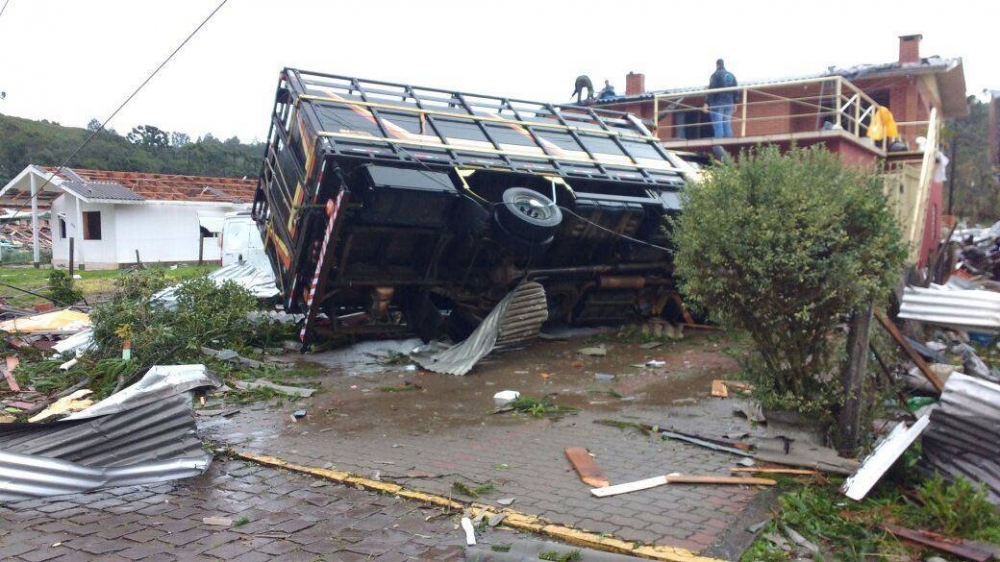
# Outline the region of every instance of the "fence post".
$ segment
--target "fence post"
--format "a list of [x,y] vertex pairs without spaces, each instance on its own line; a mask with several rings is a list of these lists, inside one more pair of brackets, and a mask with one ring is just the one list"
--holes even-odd
[[204,244],[205,236],[203,230],[200,234],[199,250],[198,259],[198,266],[203,266],[203,261]]
[[748,88],[744,88],[742,98],[742,106],[741,113],[742,111],[741,126],[741,137],[745,137],[746,135],[747,116],[748,96]]
[[844,402],[838,417],[838,449],[844,454],[853,455],[859,446],[862,420],[862,410],[864,403],[864,384],[867,373],[870,327],[874,309],[873,304],[868,304],[864,309],[851,315],[847,340],[848,361],[840,377],[844,392]]
[[68,256],[68,268],[70,277],[72,278],[74,273],[74,247],[75,237],[69,237]]

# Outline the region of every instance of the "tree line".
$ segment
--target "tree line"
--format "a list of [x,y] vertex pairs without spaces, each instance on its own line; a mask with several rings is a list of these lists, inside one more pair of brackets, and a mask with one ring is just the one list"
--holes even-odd
[[[102,130],[68,165],[77,168],[225,177],[254,177],[259,173],[264,147],[262,142],[243,143],[236,137],[222,140],[210,134],[194,139],[184,132],[169,132],[152,125],[143,125],[134,128],[123,136],[113,129]],[[93,132],[101,127],[97,120],[91,121],[87,129],[67,127],[48,121],[35,121],[0,114],[0,186],[4,185],[30,164],[49,166],[59,165]]]

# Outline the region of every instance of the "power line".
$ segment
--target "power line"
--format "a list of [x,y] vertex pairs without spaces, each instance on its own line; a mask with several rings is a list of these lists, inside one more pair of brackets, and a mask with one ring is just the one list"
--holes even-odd
[[5,0],[5,1],[2,7],[0,7],[0,16],[1,18],[6,9],[10,1],[11,0]]
[[[112,114],[108,117],[69,155],[57,169],[67,166],[71,160],[97,136],[105,127],[159,72],[216,14],[229,0],[222,0],[218,6],[173,50],[167,58],[156,67],[153,71],[118,107]],[[36,193],[29,195],[28,200],[17,209],[22,210],[36,197],[42,192],[43,188],[50,184],[56,174],[52,173],[41,186],[36,189]],[[10,0],[5,0],[8,4]]]

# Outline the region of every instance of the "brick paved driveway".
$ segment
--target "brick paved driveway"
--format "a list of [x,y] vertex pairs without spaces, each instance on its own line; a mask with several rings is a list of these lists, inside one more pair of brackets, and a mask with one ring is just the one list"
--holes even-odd
[[[111,489],[100,492],[19,502],[0,507],[0,560],[36,562],[100,560],[104,562],[199,560],[264,561],[332,560],[337,561],[368,560],[390,561],[413,560],[464,560],[463,534],[454,528],[456,515],[386,496],[319,481],[314,478],[233,461],[217,460],[203,477],[162,485]],[[520,537],[506,531],[490,530],[480,542],[507,543]],[[203,524],[204,517],[227,517],[238,523],[228,528]]]
[[[514,509],[565,525],[641,543],[676,546],[696,552],[711,552],[710,545],[727,540],[728,533],[746,528],[740,517],[760,492],[756,488],[672,485],[611,498],[594,499],[569,466],[562,451],[567,447],[587,447],[614,484],[672,472],[727,475],[740,457],[592,423],[604,417],[650,422],[705,435],[734,435],[757,431],[743,419],[732,416],[733,403],[707,397],[711,379],[732,365],[703,351],[714,344],[703,339],[674,351],[647,351],[619,344],[591,367],[565,369],[572,356],[561,350],[578,347],[582,342],[571,342],[546,356],[551,343],[496,358],[484,368],[466,377],[385,373],[356,376],[342,372],[320,379],[326,391],[307,401],[249,406],[230,420],[212,419],[203,427],[211,437],[243,451],[276,456],[295,463],[392,480],[413,489],[444,495],[458,495],[453,486],[456,480],[471,486],[491,484],[497,488],[476,500],[495,505],[500,498],[514,497]],[[490,414],[493,392],[507,387],[536,392],[540,372],[555,373],[545,380],[545,389],[559,393],[555,401],[579,406],[583,411],[557,420]],[[640,362],[653,353],[668,361],[667,371],[625,376],[628,364]],[[614,386],[626,399],[614,399],[593,390],[596,369],[617,374]],[[385,393],[377,390],[386,384],[398,384],[402,376],[423,386],[420,392]],[[290,411],[306,407],[310,416],[296,424],[289,419]]]

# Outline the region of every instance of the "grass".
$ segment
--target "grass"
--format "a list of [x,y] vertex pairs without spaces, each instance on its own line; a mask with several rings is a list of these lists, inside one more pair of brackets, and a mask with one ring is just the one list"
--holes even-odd
[[239,527],[249,523],[250,521],[249,517],[245,516],[243,516],[236,520],[233,524],[234,527]]
[[453,489],[461,494],[471,498],[476,498],[484,494],[494,491],[496,487],[493,483],[489,483],[473,487],[459,481],[455,481],[453,484]]
[[573,550],[567,553],[560,555],[557,550],[550,550],[539,553],[538,558],[542,560],[558,562],[574,562],[582,559],[582,554],[580,550]]
[[[0,282],[43,294],[48,284],[48,277],[52,267],[35,268],[31,266],[0,266]],[[114,291],[114,280],[124,273],[120,270],[74,271],[83,278],[75,280],[75,286],[83,291],[85,299],[92,304],[94,299],[100,295]],[[179,266],[175,269],[162,266],[149,266],[152,267],[162,267],[167,278],[178,282],[218,269],[216,264],[200,266]],[[25,308],[48,301],[7,287],[0,286],[0,296],[4,297],[10,305]]]
[[[741,560],[745,562],[773,562],[791,560],[791,554],[783,551],[762,536],[769,534],[781,535],[783,525],[793,529],[821,547],[826,560],[861,561],[877,559],[884,560],[904,560],[913,558],[919,547],[898,541],[895,537],[880,528],[881,523],[891,523],[910,528],[927,530],[961,538],[1000,542],[1000,516],[986,499],[984,492],[966,481],[949,484],[938,478],[929,479],[913,487],[914,472],[906,466],[917,454],[908,452],[909,461],[906,456],[862,502],[855,502],[846,498],[838,490],[841,481],[833,481],[828,485],[781,482],[783,493],[773,520],[766,525],[758,538],[744,554]],[[940,554],[927,549],[922,555]]]
[[547,416],[575,413],[579,411],[577,408],[572,407],[555,405],[548,396],[540,399],[528,396],[521,396],[507,405],[515,411],[528,414],[534,417],[540,418]]
[[495,544],[491,546],[491,550],[495,552],[499,552],[504,553],[511,551],[512,545],[510,544]]

